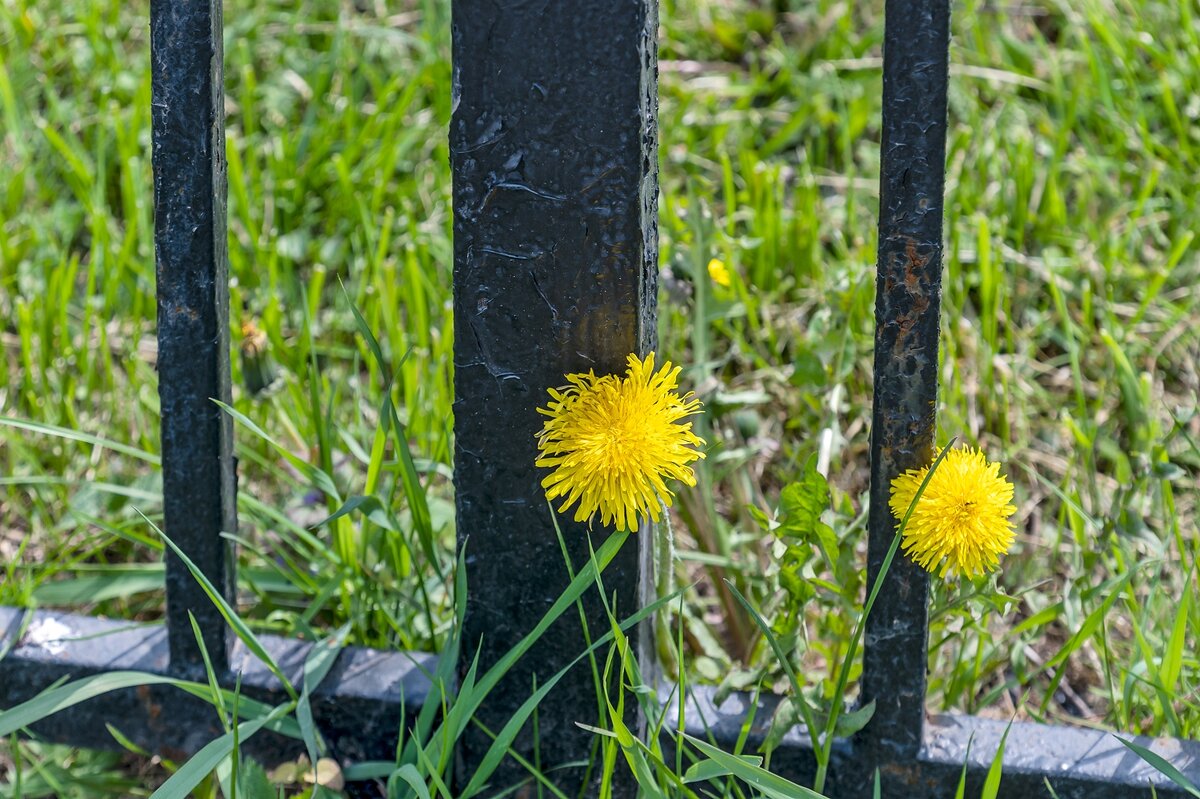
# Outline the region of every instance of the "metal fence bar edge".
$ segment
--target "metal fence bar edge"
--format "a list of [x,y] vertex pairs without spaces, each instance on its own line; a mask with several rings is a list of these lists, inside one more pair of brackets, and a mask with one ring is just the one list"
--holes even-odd
[[[454,206],[455,478],[458,543],[465,548],[468,593],[460,672],[466,672],[478,650],[480,673],[494,664],[532,629],[569,583],[568,573],[541,481],[548,473],[534,466],[548,388],[564,387],[566,373],[623,374],[629,353],[647,354],[654,347],[657,282],[656,0],[598,3],[582,0],[500,7],[484,0],[455,0],[452,6],[453,111],[449,132]],[[595,790],[598,772],[586,765],[598,737],[575,723],[597,723],[598,700],[591,670],[585,665],[566,676],[538,707],[538,741],[528,729],[513,748],[547,770],[570,762],[554,779],[569,794]],[[573,658],[586,640],[574,610],[554,624],[485,701],[475,718],[497,732],[531,693]],[[641,601],[649,534],[632,535],[603,575],[618,617],[634,613]],[[568,554],[576,570],[588,561],[589,533],[597,548],[609,531],[602,524],[573,522],[569,512],[557,515]],[[471,727],[460,746],[460,778],[471,775],[491,745],[488,734]],[[583,596],[584,613],[593,636],[609,626],[596,590]],[[493,786],[512,785],[528,776],[524,768],[509,758],[491,778]],[[629,774],[620,773],[617,795],[632,794]],[[632,643],[640,651],[644,627]]]
[[[220,533],[236,533],[236,481],[231,420],[212,400],[231,402],[228,273],[226,227],[226,172],[224,151],[221,0],[152,0],[151,9],[152,110],[158,334],[158,359],[165,531],[228,600],[233,598],[235,560],[231,545]],[[213,667],[223,675],[228,668],[229,630],[217,609],[180,559],[168,552],[166,563],[167,616],[172,666],[179,674],[198,674],[204,666],[187,614],[195,614]]]
[[[880,197],[869,522],[868,585],[873,584],[895,535],[896,523],[889,507],[890,481],[903,471],[928,465],[933,454],[936,416],[944,174],[948,76],[949,0],[886,0],[885,11]],[[861,699],[877,703],[873,719],[860,734],[862,752],[872,764],[910,761],[921,747],[926,685],[928,574],[901,553],[895,558],[865,627]]]

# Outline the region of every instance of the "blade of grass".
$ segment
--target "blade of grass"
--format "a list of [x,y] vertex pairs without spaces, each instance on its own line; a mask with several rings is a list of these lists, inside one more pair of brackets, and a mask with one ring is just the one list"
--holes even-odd
[[981,793],[981,799],[996,799],[998,793],[1003,770],[1003,762],[1007,738],[1010,731],[1012,722],[1010,721],[1003,734],[989,768]]
[[131,446],[72,429],[50,424],[7,417],[0,417],[0,426],[5,426],[96,446],[129,456],[153,465],[161,465],[159,456]]
[[963,767],[960,773],[960,777],[955,794],[955,799],[965,799],[966,782],[967,772],[967,767],[973,742],[974,733],[972,732],[968,740],[964,757]]
[[726,579],[725,582],[737,600],[750,615],[774,653],[778,663],[787,676],[792,688],[792,697],[801,713],[815,753],[820,755],[822,751],[819,744],[819,732],[812,709],[802,691],[802,686],[791,665],[789,657],[765,620],[730,580]]
[[199,624],[189,609],[188,617],[196,641],[202,657],[211,694],[210,700],[216,709],[224,730],[228,732],[231,728],[230,719],[226,712],[222,698],[222,694],[217,677],[212,665],[209,653],[203,639]]
[[164,542],[186,566],[235,633],[251,652],[260,659],[281,683],[283,687],[293,701],[299,697],[289,680],[246,623],[215,588],[207,577],[181,549],[159,528],[149,518],[142,514],[143,518],[158,534]]
[[1191,795],[1200,799],[1200,789],[1194,784],[1177,768],[1164,758],[1151,750],[1129,740],[1122,738],[1118,735],[1113,735],[1121,743],[1162,774]]
[[189,799],[194,789],[204,780],[209,777],[226,758],[230,756],[239,742],[243,742],[259,731],[269,723],[291,712],[295,703],[287,703],[277,707],[266,716],[239,723],[229,732],[208,743],[194,755],[173,775],[151,794],[150,799]]
[[842,711],[849,674],[871,610],[882,588],[883,582],[898,551],[904,530],[922,495],[937,469],[957,439],[953,438],[941,450],[930,466],[897,528],[891,544],[884,558],[861,614],[856,622],[846,654],[839,669],[838,678],[823,736],[819,746],[818,771],[814,784],[815,790],[823,790],[825,773],[830,758],[839,716]]
[[771,799],[826,799],[821,793],[789,781],[758,766],[752,765],[742,757],[733,755],[685,733],[682,736],[707,757],[728,770],[728,772],[761,791]]
[[326,677],[345,644],[350,630],[350,624],[346,623],[323,640],[314,643],[305,661],[301,693],[297,701],[296,716],[309,757],[310,763],[315,765],[324,753],[324,747],[320,739],[313,717],[311,706],[312,693]]
[[207,692],[207,686],[149,673],[128,671],[115,671],[80,679],[45,691],[38,695],[6,711],[0,711],[0,738],[5,737],[42,719],[87,700],[115,690],[148,685],[170,685],[181,686],[185,684],[199,688]]
[[[573,667],[601,647],[614,639],[615,633],[611,630],[594,642],[542,685],[521,705],[497,735],[459,799],[468,799],[483,789],[485,781],[498,766],[516,736],[537,707],[541,700]],[[679,596],[680,590],[648,605],[619,624],[617,629],[628,630]],[[480,686],[488,683],[494,686],[490,670],[480,682]],[[580,573],[588,571],[586,566]]]

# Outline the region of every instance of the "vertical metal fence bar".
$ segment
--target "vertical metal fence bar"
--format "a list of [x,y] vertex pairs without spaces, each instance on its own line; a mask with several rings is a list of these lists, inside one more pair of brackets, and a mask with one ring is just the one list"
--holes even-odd
[[[229,315],[222,70],[222,21],[220,0],[151,0],[152,106],[157,278],[158,356],[165,532],[229,599],[233,596],[235,563],[231,546],[219,533],[236,531],[236,481],[230,420],[212,400],[230,401]],[[180,559],[168,554],[166,579],[171,667],[181,672],[195,672],[203,665],[188,618],[189,611],[197,617],[213,667],[223,673],[227,667],[227,625]]]
[[[486,0],[454,0],[452,25],[454,109],[450,132],[454,206],[455,411],[458,542],[466,547],[468,599],[462,670],[479,650],[481,674],[532,628],[566,587],[569,578],[540,481],[546,475],[535,467],[535,436],[544,419],[536,411],[569,372],[623,373],[626,356],[655,346],[657,152],[656,147],[656,0],[574,0],[501,6]],[[586,765],[549,774],[573,796],[579,791],[595,736],[575,725],[597,720],[597,693],[587,664],[567,676],[539,706],[537,747],[528,728],[517,740],[517,750],[544,769],[581,759]],[[573,610],[557,623],[488,698],[476,718],[496,733],[533,691],[579,654],[584,646],[578,616]],[[647,536],[636,534],[603,575],[621,617],[636,611]],[[588,560],[587,526],[571,522],[569,513],[559,520],[575,569]],[[470,777],[492,739],[473,728],[460,750],[460,777]],[[497,791],[528,778],[528,771],[511,759],[490,780]],[[593,590],[584,605],[592,635],[600,635],[608,624]],[[598,547],[605,530],[596,522],[592,533]]]
[[[890,481],[901,472],[929,464],[933,454],[936,414],[945,145],[947,114],[949,0],[887,0],[885,7],[881,180],[871,456],[868,580],[873,583],[898,527],[889,510]],[[866,626],[862,701],[876,701],[875,715],[860,737],[869,758],[882,769],[887,793],[888,763],[897,768],[912,766],[922,740],[927,659],[927,574],[901,553],[894,561]]]

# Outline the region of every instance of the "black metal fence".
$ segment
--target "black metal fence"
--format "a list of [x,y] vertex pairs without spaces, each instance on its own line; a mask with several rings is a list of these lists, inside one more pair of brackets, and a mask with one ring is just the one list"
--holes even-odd
[[[482,637],[480,668],[488,667],[537,622],[568,580],[533,464],[539,399],[569,371],[618,372],[628,352],[646,352],[655,345],[657,138],[656,0],[564,0],[506,8],[481,0],[455,0],[453,9],[454,109],[450,132],[454,189],[457,526],[469,546],[465,656]],[[211,400],[230,400],[220,0],[152,0],[151,15],[162,458],[165,530],[219,591],[233,599],[235,559],[223,532],[236,531],[236,480],[230,420]],[[950,0],[887,0],[868,573],[873,579],[895,534],[886,496],[891,477],[922,464],[934,438]],[[834,796],[867,796],[877,768],[885,797],[952,797],[966,763],[967,796],[977,795],[1007,724],[960,714],[928,717],[924,708],[928,582],[924,571],[900,557],[888,575],[866,629],[862,696],[877,706],[866,729],[836,746],[827,790]],[[238,640],[180,559],[167,555],[167,623],[134,626],[67,613],[0,608],[0,706],[19,704],[60,680],[127,669],[188,678],[202,675],[203,661],[187,614],[195,615],[214,669],[253,697],[279,702],[284,688]],[[401,717],[420,710],[436,656],[347,648],[313,698],[314,717],[333,753],[344,761],[392,758]],[[1016,722],[1007,733],[1002,796],[1114,797],[1186,795],[1106,732]],[[117,718],[125,735],[153,751],[175,757],[195,751],[222,731],[210,705],[171,688],[148,686],[111,693],[61,712],[35,726],[48,739],[95,747],[114,746],[104,723]],[[574,723],[596,718],[593,676],[578,668],[552,692],[539,711],[542,767],[587,757],[593,735]],[[478,717],[495,730],[527,696],[532,680],[554,674],[579,649],[580,622],[563,618],[487,700]],[[709,690],[697,689],[688,697],[683,724],[690,731],[733,746],[749,712],[757,712],[749,745],[761,741],[777,697],[734,696],[717,707]],[[605,583],[625,612],[641,606],[649,576],[647,536],[638,536],[605,572]],[[812,780],[815,764],[807,736],[790,733],[771,766],[799,783]],[[1200,743],[1141,739],[1200,783]],[[290,677],[297,677],[312,644],[264,635],[262,644]],[[261,734],[246,748],[264,757],[295,755],[297,743]],[[491,741],[468,737],[458,752],[467,774]],[[582,526],[562,521],[575,561],[587,556]],[[515,762],[493,784],[511,784],[525,774]],[[591,625],[605,624],[598,600],[586,607]]]

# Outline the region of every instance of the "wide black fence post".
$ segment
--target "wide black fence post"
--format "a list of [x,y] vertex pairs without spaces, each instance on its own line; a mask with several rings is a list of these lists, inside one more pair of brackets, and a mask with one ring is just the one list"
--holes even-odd
[[[483,0],[454,0],[452,29],[454,109],[450,132],[454,206],[455,411],[458,543],[466,548],[468,599],[462,669],[479,649],[481,674],[533,627],[568,584],[568,575],[536,467],[535,436],[543,421],[537,410],[569,372],[621,373],[628,353],[646,353],[655,343],[657,153],[656,148],[656,0],[572,0],[503,6]],[[575,723],[596,723],[598,699],[591,672],[585,665],[566,677],[539,707],[537,741],[527,728],[515,748],[573,795],[597,774],[587,763],[596,737]],[[530,694],[584,649],[578,614],[572,611],[559,621],[488,699],[476,718],[496,733]],[[635,535],[605,573],[604,583],[622,617],[637,610],[647,535]],[[566,516],[559,521],[575,569],[587,562],[589,529]],[[470,776],[492,739],[473,727],[460,751],[460,776]],[[510,759],[490,780],[497,791],[529,777],[527,769]],[[594,590],[584,604],[593,637],[609,629]],[[591,533],[597,547],[606,531],[596,522]]]
[[[228,599],[233,600],[235,562],[232,547],[220,532],[236,532],[236,482],[231,420],[212,400],[230,401],[229,311],[222,73],[222,18],[220,0],[151,0],[152,106],[157,278],[158,356],[165,532]],[[228,626],[181,560],[168,553],[166,580],[171,667],[184,674],[204,667],[187,614],[195,614],[214,668],[223,674],[228,668]]]
[[[934,453],[936,414],[948,64],[950,0],[886,0],[885,13],[881,178],[871,454],[868,579],[872,585],[898,526],[889,509],[890,481],[903,471],[928,465]],[[866,625],[862,701],[876,701],[875,715],[859,737],[870,765],[880,766],[885,796],[904,789],[896,769],[913,768],[922,742],[927,660],[927,573],[901,553],[895,559]]]

